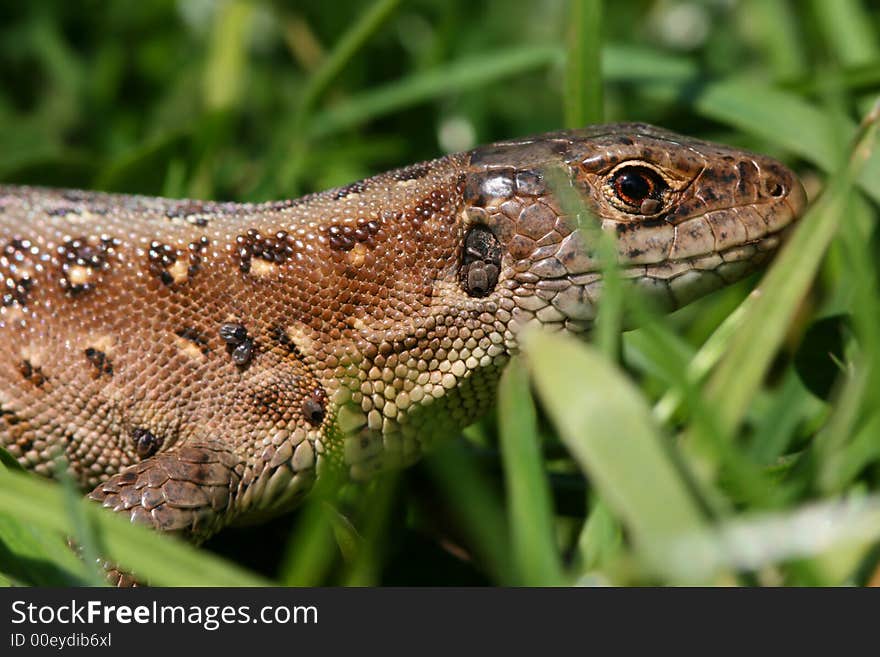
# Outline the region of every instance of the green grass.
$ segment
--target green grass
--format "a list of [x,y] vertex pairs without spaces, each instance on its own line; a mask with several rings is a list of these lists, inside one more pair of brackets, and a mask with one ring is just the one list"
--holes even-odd
[[[502,377],[497,413],[450,440],[416,467],[360,485],[324,481],[301,510],[259,527],[225,531],[200,549],[152,534],[82,503],[70,488],[17,472],[14,464],[0,460],[0,582],[49,585],[93,584],[100,573],[68,549],[65,536],[74,537],[85,555],[103,554],[162,584],[643,584],[880,585],[880,337],[876,224],[880,199],[880,149],[873,148],[875,125],[859,125],[880,97],[880,9],[870,1],[747,0],[737,4],[547,0],[531,3],[400,0],[364,2],[47,2],[6,4],[0,14],[0,180],[146,193],[242,200],[290,197],[484,142],[599,120],[639,120],[775,155],[799,172],[815,202],[770,270],[662,318],[613,283],[600,311],[594,345],[535,334]],[[633,315],[641,328],[620,334],[621,318]]]

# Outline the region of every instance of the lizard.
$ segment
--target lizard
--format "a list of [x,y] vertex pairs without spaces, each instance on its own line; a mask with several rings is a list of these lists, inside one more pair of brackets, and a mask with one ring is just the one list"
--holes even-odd
[[557,168],[599,228],[615,236],[620,276],[669,311],[748,275],[772,256],[807,203],[796,175],[774,159],[638,123],[600,125],[495,143],[393,171],[300,199],[248,204],[183,200],[22,186],[0,186],[0,444],[26,468],[51,477],[60,454],[89,498],[138,522],[200,542],[227,526],[259,521],[295,507],[326,468],[338,468],[355,479],[414,462],[440,437],[467,426],[490,409],[501,369],[519,348],[518,337],[530,325],[587,336],[604,281],[592,234],[567,215],[547,171]]

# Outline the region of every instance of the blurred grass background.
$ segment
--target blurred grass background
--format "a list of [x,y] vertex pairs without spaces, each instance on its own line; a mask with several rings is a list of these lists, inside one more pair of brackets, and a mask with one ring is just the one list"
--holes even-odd
[[[293,197],[489,141],[604,120],[637,120],[775,155],[797,170],[816,204],[756,295],[757,275],[664,319],[612,284],[600,311],[597,348],[536,336],[504,375],[498,415],[470,428],[420,465],[362,486],[325,483],[304,509],[263,526],[225,531],[198,552],[79,509],[73,492],[9,472],[0,474],[0,570],[8,582],[59,584],[95,581],[98,576],[69,555],[60,536],[67,533],[162,583],[408,584],[625,584],[688,583],[790,585],[880,584],[880,345],[876,222],[880,188],[880,156],[869,153],[873,128],[856,129],[880,93],[880,4],[866,0],[659,0],[606,3],[595,0],[492,1],[418,0],[247,2],[242,0],[64,1],[0,3],[0,181],[235,200]],[[620,335],[622,313],[638,317],[640,329]]]

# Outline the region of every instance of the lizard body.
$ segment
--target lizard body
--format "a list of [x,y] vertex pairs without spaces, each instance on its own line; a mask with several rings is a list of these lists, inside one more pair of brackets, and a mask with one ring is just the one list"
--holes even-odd
[[770,255],[805,203],[802,186],[791,172],[772,159],[637,124],[614,124],[495,144],[412,166],[302,199],[258,204],[217,203],[23,187],[0,187],[0,385],[0,441],[24,466],[49,476],[59,453],[90,497],[157,528],[203,539],[229,524],[249,522],[293,507],[324,467],[340,466],[358,478],[384,467],[411,463],[438,437],[473,422],[491,406],[500,369],[517,347],[517,333],[531,323],[582,334],[589,329],[602,283],[600,266],[585,234],[564,212],[545,173],[559,167],[603,229],[616,234],[622,275],[670,310],[746,275]]

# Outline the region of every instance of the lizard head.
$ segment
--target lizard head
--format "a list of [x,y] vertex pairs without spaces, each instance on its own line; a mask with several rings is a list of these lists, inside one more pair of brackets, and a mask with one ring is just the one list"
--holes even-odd
[[[338,318],[337,333],[352,336],[346,362],[332,354],[331,397],[340,410],[327,413],[344,437],[344,460],[357,478],[390,463],[412,462],[434,439],[458,431],[489,409],[502,365],[518,348],[521,327],[532,325],[584,334],[591,328],[604,281],[599,236],[612,236],[619,274],[668,311],[745,276],[773,253],[805,205],[805,192],[793,173],[772,159],[637,124],[617,124],[499,143],[390,173],[376,181],[363,181],[333,193],[327,207],[341,216],[365,214],[360,223],[332,225],[327,239],[334,274],[320,288],[337,290],[339,313],[328,307],[312,319]],[[386,212],[371,223],[365,210],[390,195],[399,212]],[[321,270],[302,273],[301,280],[321,274]]]
[[[803,188],[791,170],[768,157],[678,135],[644,124],[617,124],[493,144],[472,152],[465,188],[464,239],[459,274],[461,288],[472,297],[489,297],[496,293],[513,299],[514,326],[537,322],[578,332],[590,329],[603,283],[599,244],[599,230],[614,235],[620,276],[638,288],[664,310],[672,310],[751,273],[777,249],[785,232],[802,212],[806,200]],[[574,214],[585,216],[578,224]]]

